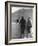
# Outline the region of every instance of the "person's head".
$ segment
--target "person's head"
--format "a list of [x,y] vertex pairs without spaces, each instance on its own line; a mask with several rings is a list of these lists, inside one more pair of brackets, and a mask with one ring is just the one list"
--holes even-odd
[[30,18],[32,17],[28,17],[28,20],[32,19]]
[[23,19],[24,19],[23,15],[22,18]]

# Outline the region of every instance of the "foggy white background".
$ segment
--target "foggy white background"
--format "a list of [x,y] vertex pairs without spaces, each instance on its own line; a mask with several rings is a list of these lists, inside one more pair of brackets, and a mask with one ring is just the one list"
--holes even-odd
[[[0,0],[0,46],[5,46],[5,2],[6,0]],[[18,44],[18,45],[10,45],[10,46],[38,46],[38,43],[31,43],[31,44]],[[22,2],[38,2],[38,0],[13,0],[13,1],[22,1]],[[38,17],[38,16],[37,17]],[[37,18],[38,19],[38,18]],[[7,46],[7,45],[6,45]],[[9,46],[9,45],[8,46]]]

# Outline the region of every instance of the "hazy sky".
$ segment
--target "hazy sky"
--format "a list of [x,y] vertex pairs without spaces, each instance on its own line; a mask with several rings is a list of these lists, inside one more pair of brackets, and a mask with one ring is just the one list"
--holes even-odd
[[33,8],[29,8],[25,7],[27,8],[23,7],[11,7],[12,12],[11,10],[12,14],[13,13],[19,10],[20,9],[31,9]]

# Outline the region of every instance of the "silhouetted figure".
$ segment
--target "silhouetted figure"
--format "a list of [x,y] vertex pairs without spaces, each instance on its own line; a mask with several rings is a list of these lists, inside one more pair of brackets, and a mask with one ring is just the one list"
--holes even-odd
[[22,38],[22,34],[24,38],[24,35],[25,27],[26,21],[22,15],[21,21],[20,19],[20,23],[21,35],[20,37]]
[[[30,19],[30,16],[28,19],[27,26],[27,30],[28,34],[31,33],[30,30],[32,26]],[[28,37],[28,36],[27,35],[27,37]]]

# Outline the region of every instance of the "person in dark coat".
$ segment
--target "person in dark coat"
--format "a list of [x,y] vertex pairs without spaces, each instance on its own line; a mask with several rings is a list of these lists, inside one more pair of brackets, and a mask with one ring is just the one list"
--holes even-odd
[[30,19],[30,16],[28,19],[27,26],[27,30],[28,34],[31,33],[30,30],[32,26]]
[[20,19],[20,23],[21,35],[22,38],[22,34],[24,38],[24,35],[25,27],[26,21],[22,15],[21,21]]

